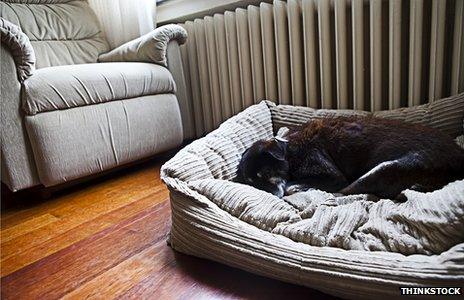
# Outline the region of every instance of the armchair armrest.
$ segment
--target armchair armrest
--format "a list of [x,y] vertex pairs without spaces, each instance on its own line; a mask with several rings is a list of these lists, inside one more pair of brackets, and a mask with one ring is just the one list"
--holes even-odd
[[35,62],[36,60],[35,53],[29,39],[26,34],[23,33],[20,27],[0,17],[0,25],[1,41],[9,49],[15,63],[17,72],[18,80],[22,82],[32,75],[35,69]]
[[99,62],[120,62],[124,61],[139,62],[149,62],[158,64],[167,67],[167,62],[166,55],[168,43],[172,40],[176,40],[180,44],[184,44],[187,38],[187,33],[185,29],[178,25],[170,24],[158,28],[134,40],[128,42],[116,48],[109,52],[99,56]]

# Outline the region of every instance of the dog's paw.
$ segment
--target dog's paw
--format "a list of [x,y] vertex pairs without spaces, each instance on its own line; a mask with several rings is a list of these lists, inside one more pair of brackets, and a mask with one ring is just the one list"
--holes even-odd
[[341,193],[333,193],[331,194],[335,197],[342,197],[346,195],[342,193]]
[[301,192],[308,190],[308,188],[306,186],[298,184],[294,184],[294,185],[287,186],[285,190],[285,195],[292,195],[296,193]]

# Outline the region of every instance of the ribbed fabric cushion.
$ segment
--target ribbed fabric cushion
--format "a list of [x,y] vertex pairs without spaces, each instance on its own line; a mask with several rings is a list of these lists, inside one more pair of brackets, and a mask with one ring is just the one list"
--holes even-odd
[[200,179],[212,178],[229,180],[234,177],[242,153],[256,141],[263,139],[267,139],[272,137],[272,129],[271,116],[264,101],[259,104],[251,107],[226,121],[220,126],[220,130],[214,131],[209,134],[200,140],[192,142],[165,164],[164,163],[162,172],[168,176],[177,178],[183,181],[188,181]]
[[13,3],[32,4],[48,4],[65,3],[75,1],[87,1],[85,0],[1,0],[8,3]]
[[315,109],[308,107],[300,107],[288,105],[276,105],[273,103],[268,101],[267,103],[269,106],[271,112],[273,123],[274,132],[277,132],[280,128],[285,127],[292,127],[299,126],[307,122],[311,119],[316,118],[359,115],[366,116],[372,115],[370,112],[362,111],[346,110],[324,109]]
[[23,83],[23,109],[27,114],[32,115],[42,112],[76,107],[142,96],[169,93],[175,93],[175,83],[169,70],[161,66],[148,63],[98,63],[94,64],[87,64],[51,67],[37,70],[34,75]]
[[438,129],[450,135],[454,138],[463,133],[464,103],[464,93],[463,93],[426,104],[412,107],[408,107],[391,110],[375,112],[374,113],[363,111],[320,109],[314,109],[307,107],[299,107],[287,105],[276,105],[271,102],[268,103],[272,115],[274,130],[275,133],[282,127],[289,127],[301,125],[313,118],[317,118],[331,116],[340,116],[359,115],[372,116],[384,118],[399,119],[407,122],[425,125]]
[[205,179],[191,182],[189,186],[204,195],[222,209],[236,217],[261,229],[271,231],[279,224],[290,221],[293,222],[302,221],[295,208],[285,201],[266,192],[261,191],[248,186],[225,180],[211,179]]
[[52,66],[86,63],[95,63],[100,54],[109,50],[109,47],[100,28],[98,21],[94,13],[86,1],[28,0],[30,1],[14,1],[22,3],[10,3],[0,2],[1,16],[20,27],[24,33],[28,36],[35,51],[37,60],[36,67],[40,68]]
[[398,203],[387,199],[376,202],[368,195],[359,195],[338,197],[326,192],[315,190],[295,194],[281,199],[277,197],[249,186],[227,181],[212,179],[206,179],[192,182],[188,185],[232,215],[261,229],[285,236],[295,241],[315,246],[329,246],[351,250],[384,251],[398,252],[406,255],[415,254],[439,254],[464,240],[464,180],[454,182],[440,190],[429,193],[421,193],[413,191],[405,191],[408,200],[404,203]]
[[396,109],[395,110],[375,112],[374,116],[386,118],[398,119],[413,123],[417,123],[430,126],[448,134],[454,138],[462,134],[463,134],[464,102],[464,93],[463,93],[442,99],[426,104],[413,107]]
[[406,256],[398,253],[375,251],[346,250],[334,247],[321,247],[293,241],[281,235],[262,230],[227,213],[205,197],[190,190],[178,182],[177,188],[171,188],[172,229],[170,235],[170,245],[177,251],[215,261],[260,275],[306,286],[345,299],[399,299],[399,287],[461,286],[464,279],[464,242],[439,255],[412,255]]

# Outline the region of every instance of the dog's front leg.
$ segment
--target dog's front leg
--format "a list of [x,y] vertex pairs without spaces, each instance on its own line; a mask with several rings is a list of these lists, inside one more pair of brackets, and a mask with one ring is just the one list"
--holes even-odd
[[310,189],[315,189],[322,190],[328,192],[336,192],[347,185],[347,181],[344,177],[340,177],[330,176],[327,175],[327,177],[321,178],[308,178],[296,181],[291,181],[287,183],[285,190],[285,195],[291,195],[295,193],[300,192],[306,191]]
[[312,186],[307,183],[301,182],[290,182],[286,185],[285,190],[285,195],[291,195],[299,192],[303,192],[308,190],[312,188]]
[[342,172],[337,167],[330,156],[326,152],[315,149],[307,156],[308,160],[306,160],[305,165],[312,167],[308,168],[301,168],[302,178],[295,181],[289,181],[286,186],[285,194],[290,195],[299,192],[306,191],[310,189],[316,189],[328,192],[337,192],[342,188],[347,186],[348,182]]

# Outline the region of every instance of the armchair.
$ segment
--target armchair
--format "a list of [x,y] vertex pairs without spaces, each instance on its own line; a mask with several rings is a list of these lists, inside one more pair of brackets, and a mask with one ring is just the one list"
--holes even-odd
[[2,119],[1,152],[2,180],[13,192],[41,184],[47,187],[68,182],[151,156],[180,145],[184,139],[192,137],[192,120],[186,92],[179,45],[186,41],[186,32],[182,27],[175,25],[163,26],[144,36],[110,51],[95,15],[85,0],[8,0],[0,2],[1,62],[1,115]]

